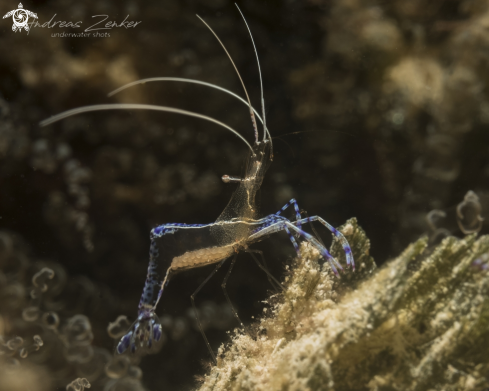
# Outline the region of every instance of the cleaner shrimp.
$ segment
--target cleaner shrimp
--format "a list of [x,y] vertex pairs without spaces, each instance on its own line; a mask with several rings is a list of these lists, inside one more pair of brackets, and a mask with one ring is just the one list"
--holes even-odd
[[[248,24],[238,7],[249,33],[256,57],[260,80],[262,117],[254,109],[241,76],[229,53],[217,35],[207,23],[197,15],[216,38],[230,59],[243,88],[247,100],[221,87],[198,80],[168,77],[161,77],[139,80],[123,86],[108,95],[111,96],[134,85],[157,81],[173,81],[199,84],[220,90],[238,99],[248,106],[254,133],[254,142],[251,146],[242,135],[227,125],[213,118],[197,113],[171,107],[142,104],[105,104],[81,107],[61,113],[41,122],[42,127],[70,116],[81,113],[104,110],[151,110],[175,113],[207,120],[221,126],[238,136],[249,149],[243,178],[224,175],[221,180],[226,183],[234,183],[238,185],[229,202],[215,222],[207,224],[166,223],[151,229],[148,273],[138,307],[138,315],[136,320],[118,344],[116,350],[120,355],[129,349],[133,353],[140,349],[149,349],[161,339],[162,327],[156,314],[156,309],[165,288],[176,273],[195,268],[213,264],[217,264],[211,274],[205,279],[191,296],[198,327],[215,363],[216,357],[209,343],[197,314],[194,297],[227,260],[231,259],[230,267],[222,284],[223,291],[235,317],[243,328],[245,328],[233,306],[225,289],[226,283],[236,261],[238,253],[242,251],[249,253],[258,266],[266,273],[271,284],[283,290],[282,285],[267,271],[261,251],[249,248],[251,244],[257,242],[274,233],[285,231],[300,258],[299,240],[305,240],[315,247],[329,264],[336,276],[343,268],[339,263],[328,251],[321,240],[303,230],[302,225],[309,223],[318,222],[325,226],[340,242],[346,255],[347,266],[355,267],[351,249],[343,234],[319,216],[302,217],[297,201],[293,198],[277,212],[261,218],[257,217],[256,196],[265,174],[273,158],[272,140],[266,124],[262,77],[257,50]],[[290,207],[294,207],[296,221],[290,221],[281,214]],[[262,123],[263,135],[260,141],[256,117]],[[262,257],[261,263],[255,253]]]

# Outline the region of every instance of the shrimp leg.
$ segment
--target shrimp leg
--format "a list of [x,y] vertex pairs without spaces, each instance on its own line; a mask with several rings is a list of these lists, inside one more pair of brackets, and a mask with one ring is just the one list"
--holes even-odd
[[[351,266],[354,271],[355,269],[355,265],[353,257],[351,248],[347,240],[341,232],[332,226],[328,223],[322,218],[318,216],[311,216],[300,220],[300,223],[311,223],[317,221],[323,225],[334,234],[336,238],[340,241],[346,256],[347,261],[347,265]],[[295,224],[299,227],[299,220],[292,223]]]
[[226,258],[217,264],[216,268],[212,272],[199,286],[194,293],[190,296],[194,312],[198,327],[204,339],[210,354],[215,364],[217,363],[216,357],[209,343],[199,318],[197,309],[195,305],[195,297],[197,294],[210,279],[219,269],[228,258]]

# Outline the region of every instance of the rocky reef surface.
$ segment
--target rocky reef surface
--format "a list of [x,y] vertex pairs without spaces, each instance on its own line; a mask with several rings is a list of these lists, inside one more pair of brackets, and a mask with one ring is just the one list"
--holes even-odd
[[[358,270],[355,274],[348,271],[346,277],[338,281],[327,264],[320,265],[318,252],[307,243],[301,246],[302,258],[297,259],[286,279],[284,292],[271,296],[263,318],[255,324],[255,335],[236,333],[228,345],[220,349],[218,363],[205,378],[201,390],[399,390],[483,390],[489,386],[489,357],[487,353],[489,338],[489,237],[446,238],[436,247],[428,248],[426,237],[412,243],[396,258],[378,269],[369,254],[369,240],[353,218],[340,228],[352,244]],[[340,255],[338,243],[332,252]]]

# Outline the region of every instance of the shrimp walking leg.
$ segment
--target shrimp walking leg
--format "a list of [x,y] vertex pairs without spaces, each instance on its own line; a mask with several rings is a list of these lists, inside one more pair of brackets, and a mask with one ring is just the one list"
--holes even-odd
[[[354,271],[355,266],[351,248],[347,240],[341,232],[332,226],[328,223],[322,218],[318,216],[311,216],[300,220],[300,223],[304,224],[307,223],[311,223],[317,221],[323,225],[334,234],[336,238],[340,241],[346,256],[347,261],[347,265],[351,266]],[[299,221],[293,222],[299,227]]]
[[290,240],[291,241],[298,256],[299,257],[301,257],[300,249],[298,244],[296,240],[293,235],[287,227],[287,226],[284,225],[283,228],[286,232]]
[[204,339],[214,363],[218,363],[216,357],[209,343],[199,318],[197,309],[195,305],[195,297],[202,288],[219,269],[227,259],[225,259],[220,262],[212,272],[199,286],[194,293],[190,296],[194,312],[198,327]]
[[279,211],[274,215],[279,216],[280,216],[282,212],[286,210],[289,206],[293,205],[295,210],[296,218],[296,222],[300,222],[297,225],[300,229],[301,227],[301,222],[300,224],[301,218],[302,220],[300,210],[297,202],[293,197],[289,202],[282,207],[280,211]]
[[[277,291],[280,289],[284,290],[284,287],[269,273],[264,256],[262,251],[253,249],[247,249],[247,251],[253,258],[260,268],[266,272],[268,279],[270,283]],[[251,332],[244,324],[239,317],[232,303],[226,290],[227,281],[231,273],[237,258],[237,253],[233,258],[230,266],[221,286],[227,301],[231,308],[233,314],[241,326],[246,332],[247,334],[251,336]],[[253,253],[257,253],[262,257],[263,266],[259,261],[254,255]]]
[[[299,257],[300,255],[300,250],[296,240],[292,234],[294,232],[314,246],[330,264],[334,273],[338,275],[337,267],[338,269],[343,270],[342,266],[338,262],[328,251],[325,246],[320,243],[316,238],[296,226],[297,222],[293,223],[282,217],[274,215],[270,215],[264,220],[272,223],[264,223],[265,227],[258,228],[250,237],[249,240],[257,240],[266,235],[281,231],[286,231]],[[311,217],[310,219],[302,219],[300,223],[305,223],[313,221]],[[337,232],[342,236],[339,231],[335,230]]]
[[297,243],[291,232],[292,231],[309,242],[320,251],[322,255],[326,258],[332,267],[333,271],[337,274],[336,265],[340,270],[344,270],[339,263],[329,253],[324,245],[316,238],[299,228],[302,224],[311,223],[315,221],[319,222],[332,232],[340,242],[346,255],[348,265],[354,269],[354,261],[351,248],[343,234],[320,217],[316,216],[309,217],[292,222],[279,215],[275,214],[266,217],[262,219],[262,225],[253,231],[248,240],[253,241],[259,240],[263,237],[284,230],[288,235],[299,257],[301,252]]
[[158,280],[157,267],[158,249],[154,240],[152,240],[150,246],[150,259],[148,267],[147,275],[145,283],[138,307],[139,311],[150,306],[154,306],[156,304],[152,301],[153,295],[154,297],[153,291],[162,283]]
[[[311,228],[317,240],[324,246],[326,246],[325,245],[321,238],[317,232],[314,226],[311,221],[310,226],[311,224]],[[306,218],[310,218],[309,217],[306,211],[301,211],[305,216]],[[301,228],[301,225],[297,224],[298,227]],[[293,222],[296,223],[297,223],[297,221]]]
[[249,247],[247,251],[255,260],[255,262],[259,265],[260,265],[258,260],[254,257],[253,257],[253,253],[259,254],[262,259],[263,264],[260,267],[261,269],[266,271],[267,277],[270,283],[274,288],[274,289],[278,291],[280,290],[284,290],[284,288],[280,282],[268,271],[268,269],[265,258],[262,251],[254,249],[249,249]]
[[282,223],[287,227],[298,234],[314,246],[329,263],[334,273],[338,275],[337,267],[338,268],[343,271],[343,268],[333,256],[329,252],[315,237],[300,229],[287,220]]
[[[270,278],[277,284],[280,286],[281,286],[280,284],[275,278],[259,261],[254,254],[255,251],[254,250],[246,249],[245,252],[249,253],[254,260],[256,262],[260,269],[262,269],[267,275]],[[283,286],[282,289],[284,289]]]
[[226,299],[229,305],[230,306],[234,316],[237,320],[242,328],[245,329],[248,334],[250,333],[248,331],[239,317],[232,303],[226,290],[226,287],[227,281],[229,277],[234,266],[235,262],[237,258],[237,254],[235,254],[231,262],[231,264],[221,286]]

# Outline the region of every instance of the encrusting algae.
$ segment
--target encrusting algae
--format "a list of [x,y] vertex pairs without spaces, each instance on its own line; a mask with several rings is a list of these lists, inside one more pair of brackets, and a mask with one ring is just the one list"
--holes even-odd
[[[483,390],[489,387],[489,275],[486,268],[478,267],[485,254],[489,253],[489,236],[477,237],[473,234],[463,239],[448,237],[435,248],[428,247],[426,238],[420,239],[408,246],[400,256],[377,270],[373,259],[368,255],[370,243],[354,218],[340,228],[350,242],[359,269],[354,272],[348,271],[339,279],[335,278],[327,264],[319,265],[320,256],[307,242],[301,246],[302,258],[297,260],[285,282],[285,291],[271,297],[263,318],[255,326],[256,336],[236,332],[229,346],[219,348],[217,364],[205,378],[200,390],[376,390]],[[330,252],[341,259],[341,246],[335,241]]]

